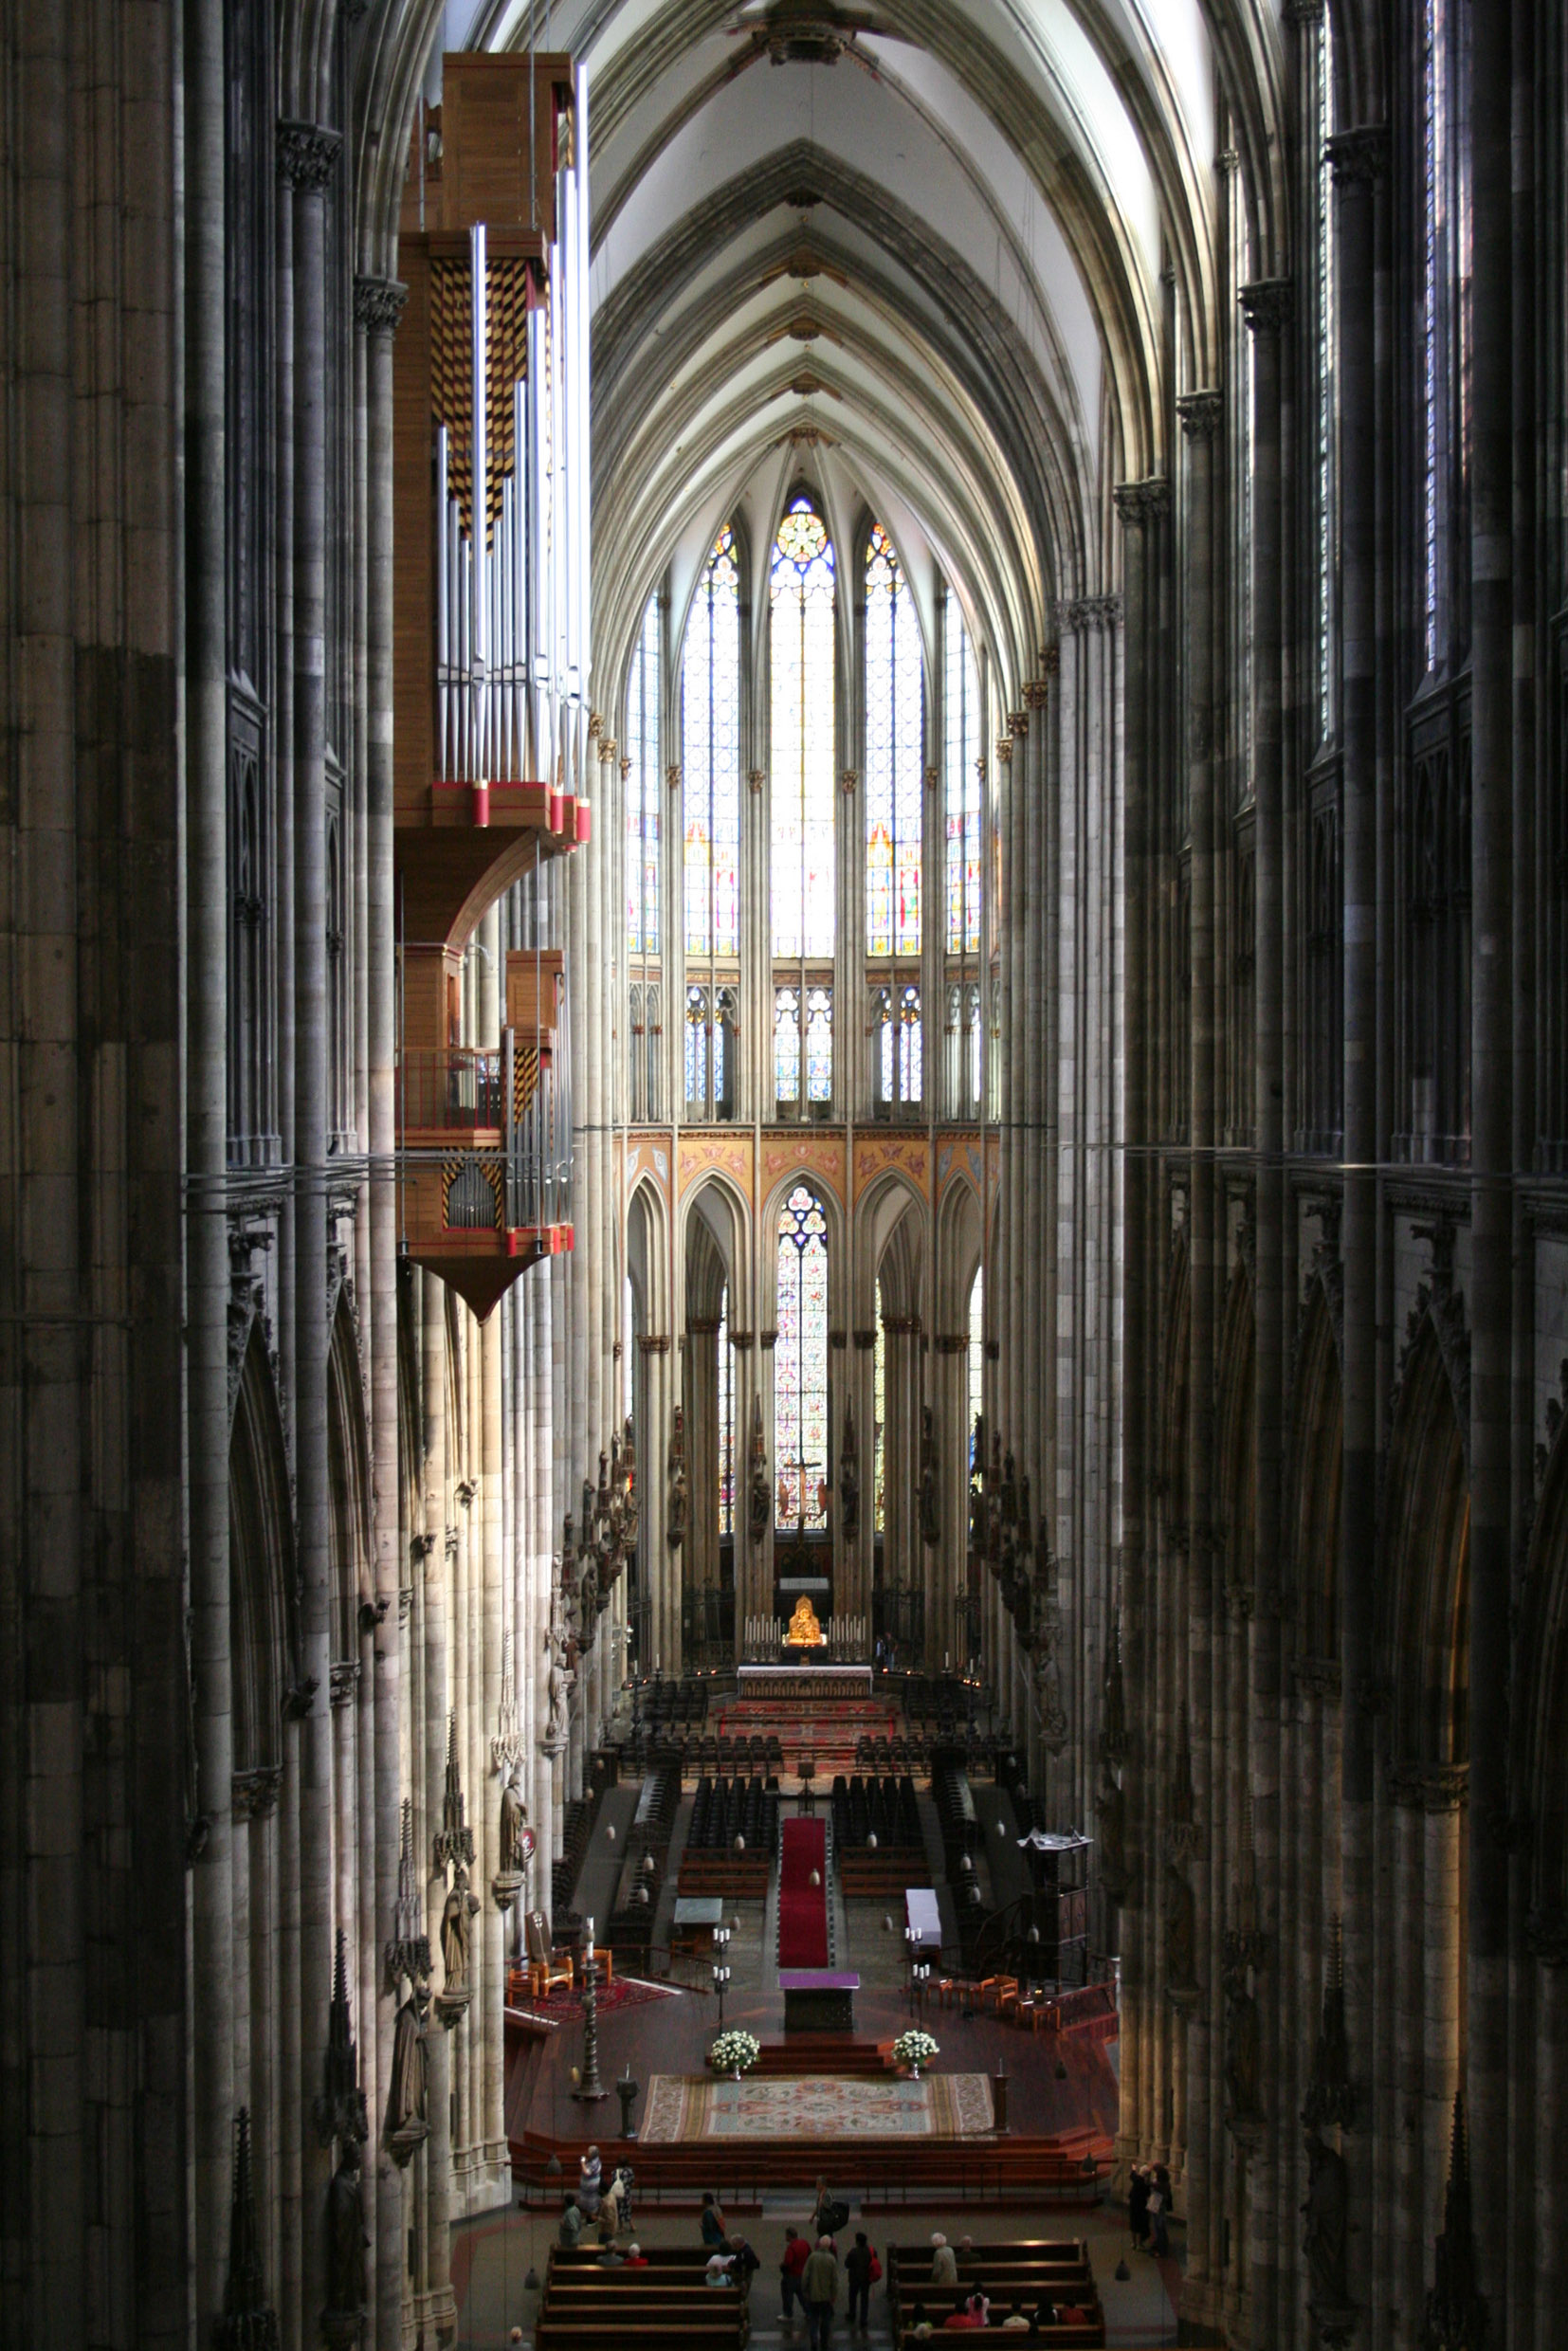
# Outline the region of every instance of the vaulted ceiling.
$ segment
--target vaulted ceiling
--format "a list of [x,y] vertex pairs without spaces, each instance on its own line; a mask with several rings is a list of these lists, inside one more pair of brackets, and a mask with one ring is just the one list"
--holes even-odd
[[939,571],[955,582],[1011,696],[1034,670],[1052,602],[1110,585],[1109,486],[1163,467],[1172,394],[1215,381],[1215,147],[1238,150],[1261,270],[1278,238],[1280,31],[1273,0],[407,0],[401,74],[388,44],[382,81],[389,110],[437,95],[445,48],[571,47],[590,67],[593,235],[595,674],[617,673],[653,580],[669,564],[679,610],[716,526],[733,510],[748,518],[758,560],[785,491],[802,474],[819,488],[839,533],[868,504],[893,527],[923,601]]

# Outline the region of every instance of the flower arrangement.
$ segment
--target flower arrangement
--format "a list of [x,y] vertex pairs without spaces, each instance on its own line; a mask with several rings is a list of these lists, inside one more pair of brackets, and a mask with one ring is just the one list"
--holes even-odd
[[719,2035],[710,2049],[709,2062],[716,2071],[738,2074],[751,2069],[757,2063],[760,2054],[760,2044],[750,2032],[737,2029],[729,2029]]
[[930,2034],[919,2029],[909,2029],[901,2033],[892,2044],[892,2055],[896,2063],[908,2067],[917,2076],[921,2066],[929,2064],[939,2053],[939,2046]]

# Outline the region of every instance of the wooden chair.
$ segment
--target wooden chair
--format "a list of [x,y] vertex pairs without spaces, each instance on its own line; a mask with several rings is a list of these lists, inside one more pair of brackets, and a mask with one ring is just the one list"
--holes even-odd
[[570,1953],[557,1954],[552,1951],[543,1915],[536,1910],[527,1913],[525,1926],[529,1967],[530,1988],[535,1997],[545,1996],[558,1982],[571,1988],[574,1978]]

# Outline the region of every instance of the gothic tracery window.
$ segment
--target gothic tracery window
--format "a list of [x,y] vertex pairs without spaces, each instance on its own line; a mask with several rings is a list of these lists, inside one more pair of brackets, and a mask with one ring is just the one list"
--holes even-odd
[[982,728],[977,666],[956,596],[950,589],[944,595],[944,755],[946,951],[949,957],[977,957],[980,947],[981,829],[982,808]]
[[872,526],[866,547],[865,646],[866,744],[865,808],[867,957],[919,957],[921,942],[923,718],[921,653],[914,600],[894,547],[880,524]]
[[660,600],[657,594],[649,596],[629,679],[626,730],[626,869],[628,940],[631,956],[657,959],[661,950],[660,898],[661,772],[660,698]]
[[834,552],[824,523],[809,497],[794,497],[775,537],[771,581],[772,929],[775,958],[809,961],[831,958],[835,936],[835,661]]
[[683,661],[683,735],[682,768],[685,940],[687,957],[735,957],[739,949],[740,671],[739,575],[734,530],[727,524],[716,540],[691,609]]
[[734,1355],[730,1340],[729,1319],[729,1287],[727,1281],[721,1293],[718,1340],[718,1423],[719,1529],[721,1539],[732,1538],[735,1532],[735,1494]]
[[825,1527],[828,1470],[828,1257],[826,1215],[815,1194],[802,1182],[792,1190],[779,1214],[777,1244],[777,1335],[775,1355],[775,1524],[780,1533],[811,1532]]

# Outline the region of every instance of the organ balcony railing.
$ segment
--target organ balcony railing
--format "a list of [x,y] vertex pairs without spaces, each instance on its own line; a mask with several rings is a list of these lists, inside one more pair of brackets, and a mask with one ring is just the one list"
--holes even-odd
[[527,1265],[572,1247],[572,1130],[567,993],[561,954],[525,951],[507,957],[507,1019],[496,1049],[407,1045],[399,1055],[397,1105],[401,1229],[406,1254],[442,1275],[483,1318]]

